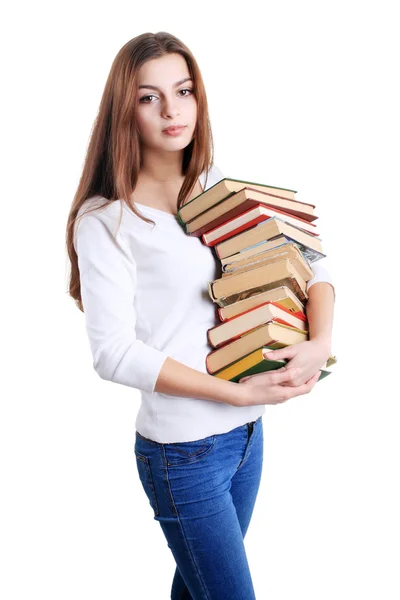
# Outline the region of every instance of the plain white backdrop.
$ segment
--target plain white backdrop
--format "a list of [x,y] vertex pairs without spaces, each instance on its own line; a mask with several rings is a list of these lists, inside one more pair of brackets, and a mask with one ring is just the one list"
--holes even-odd
[[101,380],[94,371],[83,316],[67,293],[68,264],[65,246],[65,222],[80,175],[92,125],[111,64],[121,45],[142,32],[169,31],[186,43],[197,58],[207,89],[215,147],[215,164],[228,176],[298,190],[297,199],[316,205],[324,247],[330,259],[337,292],[333,348],[339,361],[330,377],[319,383],[310,394],[267,409],[263,418],[265,443],[263,480],[245,543],[258,600],[353,600],[357,598],[396,600],[400,597],[399,566],[399,350],[398,285],[399,151],[398,24],[394,2],[249,2],[244,3],[126,2],[111,2],[21,3],[2,16],[2,93],[2,391],[0,429],[0,532],[0,600],[100,600],[168,600],[175,563],[139,482],[134,455],[134,425],[140,399],[138,390]]

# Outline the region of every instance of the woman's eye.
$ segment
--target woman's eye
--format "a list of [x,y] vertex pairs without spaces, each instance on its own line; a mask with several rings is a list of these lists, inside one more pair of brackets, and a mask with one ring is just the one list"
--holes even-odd
[[[187,88],[180,90],[180,92],[185,91],[191,92],[194,90]],[[186,94],[185,95],[186,97]]]
[[153,95],[147,95],[149,96],[145,96],[140,99],[140,102],[143,102],[147,99],[152,97],[156,97]]
[[[140,102],[147,103],[152,103],[150,102],[146,102],[147,99],[154,97],[156,97],[156,96],[151,94],[143,97],[140,100]],[[190,93],[194,90],[189,88],[185,88],[180,90],[179,89],[179,93],[184,92],[190,92]],[[183,97],[185,97],[189,94],[184,94]]]

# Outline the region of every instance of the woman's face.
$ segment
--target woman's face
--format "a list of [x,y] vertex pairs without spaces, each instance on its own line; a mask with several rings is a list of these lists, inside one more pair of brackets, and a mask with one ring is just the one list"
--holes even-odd
[[[197,117],[197,103],[194,93],[193,83],[191,79],[186,61],[180,54],[175,53],[147,61],[140,69],[138,79],[138,102],[136,114],[140,140],[143,145],[156,149],[170,151],[182,150],[190,143],[194,135]],[[163,133],[163,129],[173,125],[185,125],[180,135],[173,136]]]

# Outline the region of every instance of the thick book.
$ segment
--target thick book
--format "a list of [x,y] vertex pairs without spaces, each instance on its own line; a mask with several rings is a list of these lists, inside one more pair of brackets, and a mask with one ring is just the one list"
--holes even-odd
[[276,217],[273,217],[259,224],[220,243],[214,245],[214,249],[218,258],[221,259],[233,255],[242,250],[271,239],[279,235],[283,234],[298,244],[300,249],[307,257],[310,262],[312,262],[326,256],[322,250],[321,240],[317,237]]
[[[269,219],[278,217],[290,224],[299,227],[300,220],[276,212],[263,205],[259,204],[257,206],[227,221],[215,228],[208,231],[201,236],[203,243],[208,246],[212,246],[234,236],[255,226]],[[301,221],[301,229],[312,235],[318,236],[315,224],[304,221],[305,227]]]
[[213,350],[207,355],[205,360],[207,372],[213,374],[245,356],[264,345],[270,346],[274,349],[276,349],[304,341],[308,339],[308,333],[276,322],[269,322],[254,329],[235,340],[226,344],[220,348]]
[[256,267],[286,259],[291,261],[305,281],[310,280],[314,275],[314,274],[308,262],[294,242],[290,241],[284,244],[253,256],[245,260],[237,262],[227,270],[222,270],[222,278],[233,274],[237,274]]
[[[212,375],[221,379],[238,383],[241,378],[262,373],[281,368],[288,363],[288,360],[284,359],[273,360],[265,358],[263,355],[263,350],[274,350],[274,348],[269,346],[263,346],[261,347],[231,365],[213,374]],[[331,371],[326,370],[329,362],[328,360],[320,370],[320,376],[318,380],[319,382],[331,373]]]
[[[177,215],[180,222],[183,225],[187,223],[222,200],[240,191],[245,187],[251,188],[257,191],[268,193],[279,198],[288,199],[296,202],[295,197],[296,191],[284,188],[243,180],[225,177],[221,180],[194,198],[184,204],[179,210]],[[309,212],[309,208],[314,209],[314,205],[299,202],[299,207],[304,212]]]
[[[315,221],[318,217],[314,214],[310,214],[299,209],[298,202],[280,198],[245,187],[240,191],[222,200],[215,205],[199,215],[186,224],[186,233],[198,237],[207,231],[240,214],[260,204],[264,205],[272,210],[309,222]],[[314,209],[310,204],[309,208]]]
[[223,272],[228,270],[232,267],[234,267],[236,263],[253,257],[259,254],[268,250],[276,248],[285,244],[291,240],[282,234],[272,239],[265,241],[261,243],[242,250],[233,255],[220,259],[221,267]]
[[279,286],[279,287],[269,290],[253,294],[243,299],[237,301],[229,305],[217,308],[218,316],[221,322],[223,322],[250,309],[269,301],[273,302],[295,314],[299,311],[305,315],[305,307],[304,305],[287,286]]
[[216,301],[220,298],[227,297],[264,286],[269,286],[264,289],[272,289],[279,286],[286,285],[302,302],[308,298],[306,282],[295,267],[290,260],[285,259],[275,263],[268,264],[237,274],[233,274],[226,277],[222,277],[208,283],[208,289],[211,300]]
[[[268,283],[264,283],[258,287],[247,290],[244,290],[238,293],[227,296],[223,296],[219,298],[212,298],[209,288],[209,294],[212,299],[218,306],[222,308],[227,307],[233,304],[243,300],[262,293],[268,291],[274,290],[276,285],[277,287],[283,286],[287,287],[290,283],[286,280],[280,282]],[[308,293],[306,293],[306,298],[302,301],[298,296],[297,299],[301,302],[305,302],[308,298]]]
[[271,302],[267,302],[259,306],[250,309],[241,314],[234,317],[207,330],[207,338],[210,345],[217,348],[228,342],[238,338],[247,333],[251,330],[267,322],[272,321],[291,326],[306,332],[308,331],[308,324],[306,316],[300,312],[295,314],[277,304]]

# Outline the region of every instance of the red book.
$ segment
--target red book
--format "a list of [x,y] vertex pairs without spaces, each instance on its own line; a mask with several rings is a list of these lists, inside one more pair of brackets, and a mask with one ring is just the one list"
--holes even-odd
[[[213,246],[221,242],[255,226],[258,224],[271,218],[277,217],[283,221],[317,237],[316,226],[312,223],[290,216],[289,222],[289,216],[282,212],[278,213],[275,209],[273,210],[262,204],[258,203],[257,206],[250,209],[233,218],[228,220],[223,224],[210,230],[206,233],[202,235],[202,240],[205,245],[209,246]],[[294,221],[302,224],[295,224]],[[303,224],[306,223],[308,228]]]
[[[310,220],[302,217],[298,214],[294,214],[267,203],[261,203],[257,200],[249,198],[244,202],[223,214],[213,219],[206,224],[192,231],[191,230],[192,223],[190,222],[186,224],[186,233],[191,236],[198,237],[227,222],[231,219],[248,211],[248,210],[262,206],[266,207],[269,211],[270,216],[276,216],[298,227],[303,228],[309,232],[315,234],[316,228],[315,230],[316,225],[313,223],[311,228],[306,225],[311,225]],[[302,227],[304,223],[306,227]],[[317,219],[317,217],[312,218]]]

